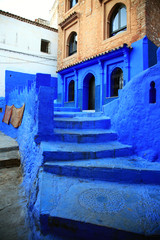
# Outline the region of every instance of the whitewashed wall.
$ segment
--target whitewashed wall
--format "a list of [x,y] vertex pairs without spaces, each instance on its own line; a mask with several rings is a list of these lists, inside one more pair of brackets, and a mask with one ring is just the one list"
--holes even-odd
[[50,26],[55,28],[58,29],[58,0],[55,0],[51,10],[50,11]]
[[[56,32],[28,23],[6,16],[0,14],[0,97],[5,97],[5,71],[7,70],[19,72],[32,74],[41,73],[51,74],[52,77],[56,77],[57,59],[57,46],[58,36],[57,32]],[[41,39],[50,41],[50,49],[49,53],[45,53],[41,52]]]

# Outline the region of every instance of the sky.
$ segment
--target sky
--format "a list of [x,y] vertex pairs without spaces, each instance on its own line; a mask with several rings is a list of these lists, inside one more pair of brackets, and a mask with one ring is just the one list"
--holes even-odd
[[49,20],[49,11],[52,7],[54,2],[54,0],[0,0],[0,10],[1,10],[23,17],[34,21],[35,19],[40,18],[47,20]]

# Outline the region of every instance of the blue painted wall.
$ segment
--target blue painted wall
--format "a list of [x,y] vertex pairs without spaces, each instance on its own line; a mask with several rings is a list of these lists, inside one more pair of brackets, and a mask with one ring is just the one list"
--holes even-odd
[[[17,107],[21,107],[25,102],[25,108],[21,126],[16,130],[12,125],[8,125],[2,122],[3,112],[0,116],[0,130],[6,134],[16,139],[19,145],[20,152],[21,158],[21,164],[23,171],[23,185],[28,203],[27,201],[29,211],[28,220],[30,227],[34,226],[32,213],[37,212],[35,205],[37,198],[38,187],[39,183],[38,179],[41,163],[42,165],[42,157],[40,152],[39,147],[34,141],[34,137],[37,133],[38,127],[36,119],[37,119],[37,110],[36,95],[35,86],[32,86],[30,90],[26,87],[20,93],[18,89],[16,89],[9,94],[7,105],[11,105],[13,104]],[[37,219],[37,225],[38,223],[38,217]],[[33,233],[34,231],[33,227],[32,229]]]
[[157,63],[157,59],[156,54],[158,47],[153,43],[149,40],[148,41],[148,57],[149,67],[150,67],[156,64]]
[[18,90],[18,88],[22,91],[26,86],[30,87],[33,82],[35,78],[35,75],[18,72],[10,71],[7,70],[5,73],[5,97],[7,101],[9,96],[9,95],[13,90],[17,88]]
[[130,54],[130,79],[131,79],[136,75],[144,70],[143,67],[143,39],[140,40],[132,44],[133,49],[132,50]]
[[[145,158],[150,161],[160,161],[160,153],[159,149],[160,143],[160,105],[160,80],[160,48],[158,51],[159,56],[159,60],[158,64],[146,70],[131,80],[123,89],[121,93],[119,98],[104,106],[104,112],[106,115],[111,117],[112,126],[118,133],[120,140],[125,143],[133,145],[134,148],[137,154]],[[149,97],[150,83],[154,80],[156,91],[156,103],[149,103]]]
[[157,46],[153,43],[145,36],[144,38],[135,42],[131,45],[133,49],[130,54],[130,79],[131,79],[138,74],[149,67],[150,67],[156,64],[157,62],[156,52],[157,50]]
[[[5,97],[6,101],[8,101],[9,95],[13,90],[18,89],[20,90],[18,91],[24,91],[22,90],[26,87],[28,87],[29,90],[36,77],[36,75],[24,73],[19,72],[11,71],[6,70],[5,75]],[[53,77],[52,77],[48,74],[43,74],[44,79],[43,80],[43,86],[46,82],[46,87],[48,84],[52,87],[56,87],[57,89],[57,78]],[[38,82],[37,80],[37,88],[39,84],[40,86],[41,84],[40,78]],[[48,82],[48,78],[52,78],[50,80],[50,82]],[[38,74],[37,77],[42,75],[40,74]]]
[[[56,89],[52,87],[57,85],[51,83],[52,80],[50,75],[37,74],[34,78],[32,85],[31,84],[29,89],[28,86],[23,86],[23,90],[21,86],[9,92],[8,97],[6,102],[4,98],[0,98],[0,107],[3,106],[3,111],[0,115],[0,130],[6,134],[16,139],[18,143],[21,157],[21,164],[23,171],[23,185],[28,202],[28,222],[30,226],[31,230],[31,239],[41,239],[40,234],[36,226],[38,226],[39,222],[39,198],[38,194],[39,188],[39,177],[41,169],[42,163],[42,154],[40,148],[38,144],[36,144],[37,136],[42,138],[42,135],[47,133],[48,134],[53,132],[53,101],[56,95]],[[25,108],[21,126],[19,128],[15,129],[12,125],[8,125],[2,122],[2,119],[4,114],[5,104],[10,105],[14,104],[18,108],[25,104]],[[46,81],[50,82],[47,85]]]
[[[88,98],[87,93],[85,97],[83,91],[84,83],[86,78],[89,74],[95,76],[95,110],[100,111],[106,99],[106,97],[110,97],[110,76],[113,70],[117,67],[122,68],[124,75],[124,81],[126,85],[129,79],[128,73],[129,74],[128,68],[125,67],[126,61],[128,62],[130,49],[125,45],[116,50],[81,63],[75,66],[71,67],[59,72],[58,77],[58,101],[62,103],[62,106],[70,106],[70,103],[66,101],[68,101],[68,87],[71,80],[75,80],[75,96],[77,95],[77,99],[75,97],[74,106],[75,108],[77,102],[78,107],[82,110],[87,107],[83,107],[89,104],[83,104],[84,99],[86,102]],[[78,83],[76,89],[76,80],[78,77]],[[123,55],[125,51],[125,56]]]

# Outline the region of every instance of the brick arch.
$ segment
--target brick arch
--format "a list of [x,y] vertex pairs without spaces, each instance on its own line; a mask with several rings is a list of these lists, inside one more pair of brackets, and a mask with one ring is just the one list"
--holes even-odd
[[[108,25],[109,30],[108,28],[109,33],[108,37],[110,37],[116,35],[116,34],[121,32],[125,29],[123,27],[122,29],[119,25],[120,22],[119,21],[121,19],[118,19],[118,28],[117,31],[115,31],[111,32],[111,24],[113,20],[113,16],[114,18],[113,14],[115,14],[116,17],[117,13],[119,17],[119,15],[121,11],[120,12],[121,7],[126,9],[126,15],[127,13],[127,9],[126,5],[121,2],[120,3],[116,3],[113,7],[108,15],[108,21],[107,19]],[[127,25],[127,16],[126,18],[126,27]],[[118,9],[118,13],[117,11]]]
[[67,39],[66,44],[66,56],[69,56],[69,45],[71,38],[73,35],[74,34],[76,34],[77,37],[77,32],[76,31],[72,31],[72,33],[71,31]]
[[111,17],[114,12],[118,6],[123,5],[126,7],[126,11],[127,9],[127,7],[125,1],[124,2],[122,1],[120,2],[118,2],[111,8],[109,13],[107,17],[107,21],[110,22]]
[[[114,0],[112,1],[108,3],[109,2],[104,2],[104,17],[105,15],[104,22],[104,39],[105,39],[109,38],[110,32],[110,19],[113,13],[117,7],[117,6],[123,4],[121,5],[125,5],[127,12],[127,30],[130,29],[130,2],[129,0],[125,0],[117,1],[119,0]],[[105,7],[105,3],[107,7],[106,9]]]

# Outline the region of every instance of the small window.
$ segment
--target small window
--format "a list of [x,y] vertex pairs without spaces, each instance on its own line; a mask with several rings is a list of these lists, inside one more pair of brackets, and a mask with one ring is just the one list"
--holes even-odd
[[50,42],[46,40],[41,40],[41,52],[48,53],[49,53],[49,48]]
[[155,103],[156,103],[156,92],[155,83],[153,80],[150,84],[149,97],[149,103],[152,103],[150,104]]
[[125,5],[121,4],[120,6],[119,4],[111,16],[110,23],[110,37],[111,37],[119,33],[127,30],[127,13]]
[[71,33],[71,34],[69,38],[69,43],[68,47],[69,47],[68,55],[70,56],[77,52],[77,34],[78,33],[75,32]]

